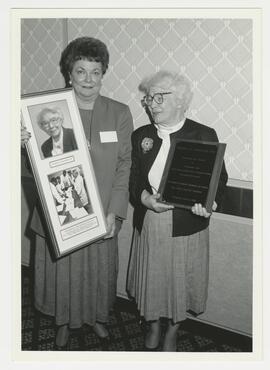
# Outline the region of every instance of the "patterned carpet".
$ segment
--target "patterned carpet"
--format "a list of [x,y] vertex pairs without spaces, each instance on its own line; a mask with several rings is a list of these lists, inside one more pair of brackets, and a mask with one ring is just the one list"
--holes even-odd
[[[62,350],[67,351],[145,351],[144,344],[144,334],[147,327],[143,320],[140,320],[134,304],[124,299],[118,298],[114,309],[110,316],[110,320],[108,326],[109,334],[109,339],[103,340],[99,339],[89,326],[85,325],[80,329],[72,330],[68,344],[63,348],[59,349],[55,344],[56,327],[53,318],[39,313],[34,309],[33,304],[32,275],[28,268],[22,267],[22,350],[35,351],[58,351]],[[180,352],[252,352],[252,342],[251,338],[230,332],[189,319],[187,319],[181,326],[178,332],[177,351]],[[157,351],[162,350],[159,347]]]

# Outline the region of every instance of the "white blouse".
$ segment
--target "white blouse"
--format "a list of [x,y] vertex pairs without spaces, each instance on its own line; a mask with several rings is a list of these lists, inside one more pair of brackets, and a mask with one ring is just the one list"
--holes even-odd
[[169,126],[156,125],[157,131],[158,136],[162,139],[162,144],[159,151],[157,156],[149,172],[148,176],[149,182],[152,188],[154,194],[156,194],[158,191],[164,169],[169,151],[171,143],[170,138],[170,134],[176,132],[181,129],[184,123],[185,119],[173,126],[167,127]]
[[56,141],[53,137],[52,140],[53,144],[53,148],[51,154],[52,152],[52,156],[55,156],[59,154],[63,154],[63,129],[61,129],[60,136],[58,140]]

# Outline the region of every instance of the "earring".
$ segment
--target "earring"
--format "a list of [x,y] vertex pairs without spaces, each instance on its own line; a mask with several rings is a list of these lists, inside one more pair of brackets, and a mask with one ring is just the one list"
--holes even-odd
[[69,84],[72,85],[72,81],[70,80],[69,79]]

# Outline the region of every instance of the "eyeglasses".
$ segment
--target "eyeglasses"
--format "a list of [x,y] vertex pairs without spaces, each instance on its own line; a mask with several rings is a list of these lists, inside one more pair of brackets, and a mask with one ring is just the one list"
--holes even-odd
[[58,123],[61,119],[61,117],[56,117],[54,118],[53,118],[47,121],[42,121],[41,124],[43,127],[47,127],[51,124],[55,125],[58,124]]
[[162,93],[155,93],[153,96],[149,95],[145,95],[142,100],[142,105],[145,106],[143,105],[151,106],[153,101],[153,100],[158,104],[162,104],[164,100],[163,96],[168,94],[172,94],[172,92],[164,92]]

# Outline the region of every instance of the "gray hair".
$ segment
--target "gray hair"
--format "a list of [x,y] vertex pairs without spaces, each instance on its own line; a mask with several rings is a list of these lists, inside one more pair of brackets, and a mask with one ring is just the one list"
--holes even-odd
[[188,109],[192,99],[193,95],[190,82],[185,76],[179,73],[166,70],[161,70],[143,79],[138,87],[139,91],[145,94],[148,94],[151,87],[155,86],[159,86],[159,82],[167,82],[165,87],[173,91],[180,100],[184,100],[183,104],[186,110]]
[[44,120],[44,117],[47,113],[58,114],[61,119],[62,119],[63,122],[63,118],[64,120],[63,114],[60,108],[58,107],[49,107],[47,106],[41,110],[37,116],[37,122],[40,128],[42,128],[42,124]]

